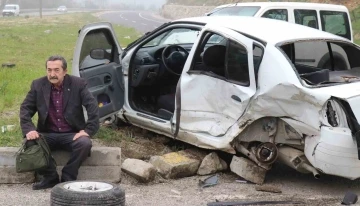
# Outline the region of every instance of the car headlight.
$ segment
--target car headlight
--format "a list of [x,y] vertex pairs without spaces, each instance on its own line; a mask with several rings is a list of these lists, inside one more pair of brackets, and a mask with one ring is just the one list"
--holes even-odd
[[322,120],[323,125],[334,127],[342,127],[349,128],[349,127],[346,114],[344,109],[342,105],[338,100],[334,99],[329,99],[325,104],[322,111]]

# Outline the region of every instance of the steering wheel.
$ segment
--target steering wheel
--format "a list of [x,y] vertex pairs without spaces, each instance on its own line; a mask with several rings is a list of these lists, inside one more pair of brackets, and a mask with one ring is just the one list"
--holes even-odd
[[162,53],[162,60],[165,67],[167,71],[175,75],[181,76],[180,75],[189,53],[187,50],[180,46],[176,45],[170,45],[165,47]]

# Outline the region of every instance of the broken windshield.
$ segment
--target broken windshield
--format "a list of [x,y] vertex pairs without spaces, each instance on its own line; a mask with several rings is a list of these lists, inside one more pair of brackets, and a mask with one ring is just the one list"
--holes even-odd
[[306,41],[299,41],[282,45],[281,48],[290,60],[303,82],[309,85],[327,85],[349,83],[360,80],[360,57],[360,51],[358,47],[350,43],[333,41],[308,40]]

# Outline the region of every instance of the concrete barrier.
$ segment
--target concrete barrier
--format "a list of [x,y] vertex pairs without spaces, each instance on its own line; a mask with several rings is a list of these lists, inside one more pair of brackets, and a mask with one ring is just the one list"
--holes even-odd
[[[111,182],[116,183],[121,180],[121,149],[117,147],[93,147],[91,151],[91,156],[85,161],[83,163],[79,170],[78,180],[93,180]],[[16,152],[20,149],[17,147],[0,147],[0,183],[30,183],[35,181],[35,177],[34,172],[22,173],[16,173],[15,166],[15,158]],[[61,174],[61,170],[66,163],[70,157],[70,152],[62,151],[54,151],[53,156],[57,164],[57,169],[60,176]]]

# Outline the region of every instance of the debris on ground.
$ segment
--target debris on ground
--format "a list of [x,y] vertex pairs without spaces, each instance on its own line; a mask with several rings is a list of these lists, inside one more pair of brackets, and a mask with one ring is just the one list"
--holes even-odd
[[239,157],[234,155],[230,164],[230,170],[234,173],[250,182],[255,183],[261,185],[263,184],[265,179],[266,173],[267,172],[264,168],[260,167],[250,160],[243,157]]
[[359,197],[355,194],[351,192],[347,192],[345,195],[343,200],[341,204],[344,205],[348,205],[355,204],[357,202],[358,198]]
[[255,188],[256,191],[261,191],[275,193],[282,193],[281,189],[275,186],[267,185],[256,185]]
[[287,205],[291,205],[304,204],[304,202],[290,201],[233,201],[231,202],[212,202],[207,204],[207,206],[232,206],[249,205],[278,205],[282,204]]
[[248,181],[240,179],[238,179],[234,181],[237,181],[235,182],[242,183],[248,183]]
[[198,175],[208,175],[213,174],[217,172],[222,171],[227,169],[227,165],[225,161],[220,158],[215,152],[212,152],[204,157],[197,172]]
[[203,180],[199,180],[199,185],[202,189],[203,188],[216,185],[218,184],[218,175],[214,175],[212,176],[211,176],[202,181]]
[[171,192],[176,194],[177,195],[181,195],[181,192],[177,191],[178,190],[171,189]]
[[4,63],[3,62],[2,67],[9,67],[10,68],[15,67],[15,64],[13,63]]

